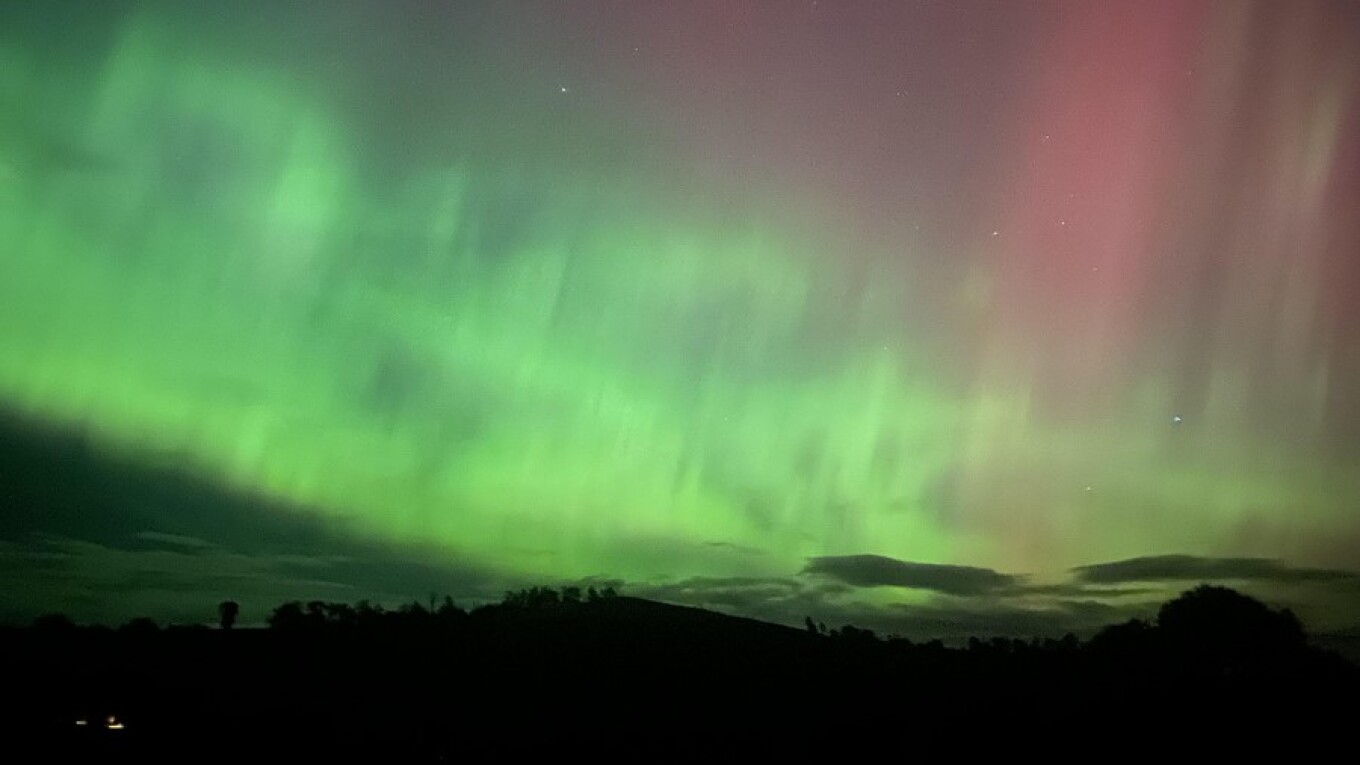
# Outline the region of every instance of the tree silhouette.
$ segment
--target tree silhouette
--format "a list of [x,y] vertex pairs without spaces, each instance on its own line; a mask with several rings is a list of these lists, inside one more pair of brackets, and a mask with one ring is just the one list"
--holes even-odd
[[405,604],[399,607],[397,612],[398,616],[403,618],[410,622],[418,622],[423,621],[430,615],[430,611],[422,604],[413,600],[411,603]]
[[358,615],[355,608],[345,603],[324,603],[322,609],[327,624],[345,627],[352,627],[358,624]]
[[455,623],[467,616],[466,612],[457,606],[452,598],[446,595],[441,603],[435,612],[438,619],[445,623]]
[[1139,619],[1131,619],[1125,623],[1104,627],[1087,642],[1090,649],[1099,653],[1127,655],[1134,652],[1147,650],[1155,636],[1155,628],[1147,622]]
[[283,630],[297,629],[305,625],[307,621],[307,617],[303,610],[300,601],[288,601],[277,606],[268,618],[268,624],[272,629]]
[[305,607],[305,614],[306,622],[309,626],[316,627],[321,627],[325,625],[327,621],[327,603],[320,601],[309,601]]
[[876,643],[878,640],[876,633],[871,629],[859,628],[853,625],[846,624],[838,630],[834,629],[831,632],[831,637],[838,638],[847,643],[854,645],[863,645]]
[[37,630],[48,632],[69,632],[76,630],[76,625],[70,618],[63,614],[57,613],[42,614],[34,620],[33,627]]
[[157,633],[161,630],[155,621],[147,617],[137,617],[127,622],[119,628],[120,633],[135,635],[148,635]]
[[1273,662],[1302,650],[1305,645],[1305,634],[1299,619],[1288,609],[1275,611],[1256,599],[1222,586],[1201,585],[1164,604],[1158,611],[1157,630],[1164,645],[1183,660],[1192,661],[1202,666],[1222,669]]
[[232,600],[228,600],[220,603],[218,607],[220,627],[224,630],[231,630],[235,624],[239,614],[239,604]]
[[[551,608],[561,604],[563,599],[557,590],[547,587],[533,587],[516,591],[507,591],[502,601],[502,605],[510,608],[523,609],[538,609]],[[579,599],[579,589],[576,593]]]

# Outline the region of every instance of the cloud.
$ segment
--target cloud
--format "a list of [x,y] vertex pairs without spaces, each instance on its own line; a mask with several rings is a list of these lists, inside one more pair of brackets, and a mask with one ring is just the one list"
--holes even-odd
[[692,577],[672,582],[664,583],[628,584],[626,590],[627,594],[642,598],[735,612],[748,613],[767,610],[772,606],[787,605],[803,596],[806,588],[797,580],[781,578],[730,577]]
[[310,571],[284,556],[233,552],[202,544],[175,542],[156,548],[114,547],[89,541],[50,535],[31,535],[17,541],[0,543],[0,581],[10,582],[22,575],[25,586],[0,596],[0,612],[10,621],[23,622],[37,611],[63,611],[79,619],[115,623],[137,615],[149,614],[162,619],[197,621],[211,619],[217,602],[230,597],[252,605],[255,618],[263,618],[263,610],[291,597],[350,600],[354,587],[343,570],[332,567]]
[[1182,555],[1165,555],[1136,558],[1077,567],[1071,570],[1078,581],[1095,584],[1115,584],[1137,582],[1240,581],[1286,583],[1360,581],[1360,574],[1351,571],[1292,567],[1273,559],[1263,558],[1223,558]]
[[1124,587],[1126,586],[1096,584],[1077,581],[1050,584],[1026,585],[1018,591],[1026,595],[1072,598],[1120,598],[1153,596],[1158,597],[1168,596],[1168,592],[1166,586]]
[[1057,637],[1069,632],[1086,637],[1103,627],[1137,617],[1148,618],[1155,610],[1155,605],[1143,603],[1117,605],[1086,599],[1065,599],[1037,605],[1020,601],[990,602],[980,606],[974,599],[946,599],[928,604],[897,604],[885,607],[880,614],[865,614],[865,624],[878,624],[888,631],[914,638],[941,639],[948,643],[957,643],[969,637],[1008,637],[1012,638]]
[[0,484],[6,491],[4,512],[0,512],[0,622],[23,623],[44,612],[61,611],[79,619],[117,623],[138,615],[179,620],[215,619],[215,603],[227,596],[243,603],[242,622],[261,621],[269,608],[291,599],[353,600],[367,598],[391,605],[447,592],[463,603],[494,599],[518,582],[495,570],[469,563],[434,545],[396,544],[355,533],[348,523],[316,510],[230,487],[168,461],[109,450],[80,430],[50,425],[0,405]]
[[710,541],[702,543],[704,547],[723,550],[750,555],[759,555],[764,554],[764,551],[753,547],[740,545],[725,541]]
[[1070,631],[1087,637],[1101,627],[1136,617],[1148,618],[1155,612],[1158,601],[1108,603],[1087,597],[1031,598],[1028,589],[1006,590],[993,596],[935,594],[927,603],[865,603],[854,598],[857,588],[838,582],[811,582],[794,578],[725,577],[691,577],[663,583],[621,583],[626,595],[715,610],[801,628],[805,616],[834,628],[849,624],[915,640],[943,639],[946,643],[959,644],[969,637],[1058,637]]
[[390,605],[424,599],[432,593],[453,595],[462,602],[489,599],[501,591],[479,572],[381,556],[361,558],[338,555],[238,551],[207,544],[173,543],[148,547],[137,543],[146,541],[143,535],[135,535],[127,547],[46,534],[31,534],[14,541],[0,540],[0,622],[24,623],[43,612],[61,611],[79,620],[113,624],[147,614],[161,620],[197,622],[214,618],[216,602],[230,598],[243,604],[243,622],[262,622],[270,609],[287,600],[320,600],[352,602],[365,599]]
[[153,531],[142,531],[135,536],[139,539],[150,542],[185,548],[207,548],[212,547],[212,543],[197,537]]
[[995,594],[1019,589],[1024,583],[1021,577],[999,573],[991,569],[965,566],[908,562],[877,555],[854,555],[850,556],[827,556],[810,558],[802,573],[827,576],[857,587],[889,586],[933,591],[944,594],[962,596]]

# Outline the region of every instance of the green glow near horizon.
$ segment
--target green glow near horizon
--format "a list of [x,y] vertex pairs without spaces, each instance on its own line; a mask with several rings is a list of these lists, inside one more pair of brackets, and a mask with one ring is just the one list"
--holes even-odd
[[[361,533],[427,544],[519,576],[652,576],[793,573],[811,555],[876,553],[904,559],[1040,572],[1111,557],[1166,552],[1221,552],[1242,518],[1286,506],[1310,527],[1341,526],[1357,479],[1247,438],[1233,406],[1219,407],[1212,447],[1192,451],[1165,448],[1171,397],[1156,374],[1140,380],[1112,423],[1063,425],[1036,414],[1024,374],[983,372],[963,391],[932,370],[932,354],[917,342],[930,328],[899,327],[888,306],[915,299],[904,268],[881,266],[865,299],[843,299],[844,278],[814,240],[754,210],[745,216],[637,193],[640,181],[607,173],[545,188],[532,173],[497,173],[470,161],[412,172],[380,185],[367,176],[363,146],[323,97],[280,75],[176,50],[148,24],[131,24],[89,94],[71,86],[72,141],[111,159],[106,169],[51,170],[40,148],[16,139],[0,147],[4,186],[0,294],[0,399],[52,418],[89,424],[113,448],[171,454],[222,480],[333,513]],[[4,67],[6,97],[34,105],[49,96],[32,69]],[[1224,364],[1218,388],[1226,397],[1245,371]],[[761,551],[739,555],[713,542]]]

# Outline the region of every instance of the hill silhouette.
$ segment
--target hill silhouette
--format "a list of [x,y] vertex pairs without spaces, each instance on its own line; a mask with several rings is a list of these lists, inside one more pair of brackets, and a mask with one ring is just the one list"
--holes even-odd
[[855,627],[797,629],[699,609],[580,589],[533,588],[507,594],[502,602],[467,611],[448,600],[387,610],[373,604],[285,603],[274,610],[270,628],[170,627],[139,619],[120,629],[79,627],[59,615],[1,633],[11,691],[5,719],[26,741],[55,755],[177,759],[211,746],[273,760],[373,757],[392,762],[572,753],[607,759],[664,759],[685,754],[721,758],[871,751],[909,728],[914,747],[953,747],[971,731],[1066,728],[1071,736],[1120,719],[1156,716],[1165,725],[1205,728],[1212,721],[1269,718],[1276,731],[1289,721],[1308,722],[1315,734],[1347,709],[1331,700],[1355,697],[1360,681],[1354,665],[1307,645],[1297,619],[1230,590],[1205,585],[1163,606],[1157,620],[1110,626],[1089,641],[974,639],[964,649],[885,638]]

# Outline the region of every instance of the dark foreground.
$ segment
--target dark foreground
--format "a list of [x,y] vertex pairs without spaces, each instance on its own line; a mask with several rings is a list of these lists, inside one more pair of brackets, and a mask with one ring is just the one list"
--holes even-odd
[[1220,645],[1178,643],[1147,624],[1111,628],[1093,641],[976,642],[967,650],[880,640],[854,629],[823,635],[691,609],[622,597],[549,608],[496,608],[386,621],[379,625],[298,620],[275,629],[90,630],[50,625],[3,632],[7,761],[450,761],[549,756],[566,760],[673,760],[913,758],[929,754],[965,757],[1050,751],[1070,756],[1120,751],[1139,741],[1178,749],[1193,742],[1219,753],[1282,745],[1294,750],[1354,738],[1360,688],[1355,667],[1326,652],[1249,635]]

